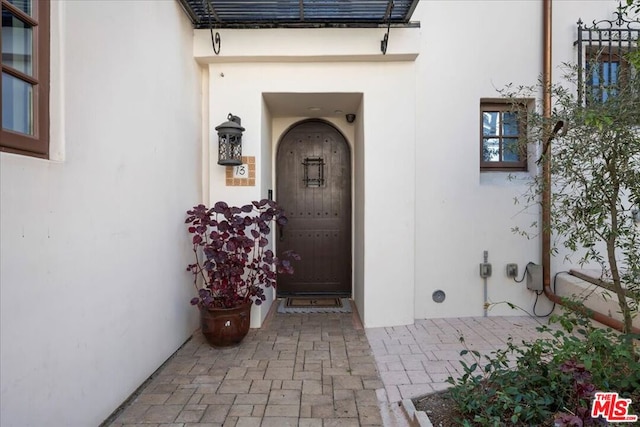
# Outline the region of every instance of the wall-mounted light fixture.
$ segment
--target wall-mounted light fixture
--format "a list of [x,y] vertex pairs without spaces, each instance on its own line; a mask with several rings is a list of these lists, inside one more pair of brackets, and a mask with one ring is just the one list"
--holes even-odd
[[225,166],[236,166],[242,164],[242,135],[245,128],[241,126],[241,118],[230,113],[226,116],[228,121],[221,124],[214,129],[218,132],[219,155],[218,164]]

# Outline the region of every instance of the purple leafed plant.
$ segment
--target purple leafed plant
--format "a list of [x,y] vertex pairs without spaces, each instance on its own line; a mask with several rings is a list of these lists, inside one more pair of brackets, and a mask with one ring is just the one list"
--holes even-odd
[[605,420],[598,418],[592,418],[589,410],[596,391],[595,385],[591,382],[592,378],[591,372],[586,369],[584,364],[571,360],[567,360],[560,366],[560,370],[564,373],[572,375],[573,379],[573,395],[571,397],[575,406],[573,413],[559,412],[554,419],[554,427],[587,427],[591,426],[608,425]]
[[259,306],[265,299],[264,287],[275,287],[277,274],[293,274],[293,268],[290,259],[299,260],[299,256],[291,251],[283,252],[283,259],[277,258],[271,249],[267,249],[271,223],[275,221],[280,226],[286,225],[287,220],[283,210],[273,201],[265,199],[240,207],[230,206],[220,200],[211,209],[201,204],[186,212],[188,216],[185,222],[192,239],[195,263],[188,265],[187,270],[193,273],[195,286],[198,296],[191,299],[191,304],[212,308],[233,308],[250,301]]

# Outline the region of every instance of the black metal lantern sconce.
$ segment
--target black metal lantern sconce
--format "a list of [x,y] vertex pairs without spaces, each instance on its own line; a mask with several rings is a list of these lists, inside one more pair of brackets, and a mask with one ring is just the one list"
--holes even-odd
[[242,164],[242,135],[245,128],[241,126],[241,118],[230,113],[227,115],[227,121],[221,124],[214,129],[218,132],[219,155],[218,164],[225,166],[236,166]]

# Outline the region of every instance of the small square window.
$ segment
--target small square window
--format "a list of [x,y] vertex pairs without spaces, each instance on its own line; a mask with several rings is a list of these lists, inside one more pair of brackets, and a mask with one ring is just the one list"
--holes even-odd
[[514,105],[507,102],[498,102],[494,101],[488,102],[481,101],[480,140],[480,161],[481,171],[499,170],[514,171],[527,171],[527,157],[525,137],[526,125],[526,107],[525,103]]

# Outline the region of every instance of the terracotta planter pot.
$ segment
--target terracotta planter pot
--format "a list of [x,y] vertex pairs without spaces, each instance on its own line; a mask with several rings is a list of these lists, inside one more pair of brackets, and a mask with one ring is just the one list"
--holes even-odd
[[222,308],[209,308],[200,306],[200,321],[202,332],[209,344],[215,347],[226,347],[236,345],[240,343],[248,333],[250,324],[250,313],[252,302],[250,301],[243,305],[233,308],[226,309]]

